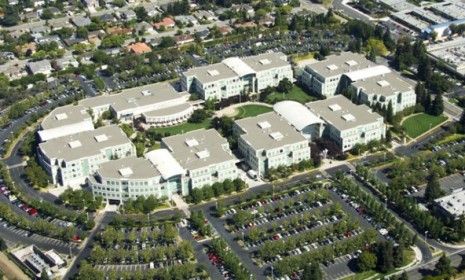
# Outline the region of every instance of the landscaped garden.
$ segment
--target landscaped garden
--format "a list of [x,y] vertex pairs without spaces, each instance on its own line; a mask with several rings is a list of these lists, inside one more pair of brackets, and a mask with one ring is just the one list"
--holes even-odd
[[305,103],[316,100],[316,98],[306,93],[303,89],[296,85],[293,85],[291,90],[287,93],[283,92],[279,92],[275,91],[268,95],[264,100],[267,103],[274,104],[281,101],[286,100],[290,100],[295,101],[301,103]]
[[236,113],[235,118],[239,119],[243,118],[252,117],[273,111],[272,107],[270,107],[262,105],[252,104],[247,104],[249,105],[244,105],[236,108]]
[[426,132],[432,128],[442,123],[447,120],[447,117],[441,115],[437,116],[430,115],[423,113],[417,114],[409,117],[403,121],[402,125],[407,135],[411,138],[415,138]]

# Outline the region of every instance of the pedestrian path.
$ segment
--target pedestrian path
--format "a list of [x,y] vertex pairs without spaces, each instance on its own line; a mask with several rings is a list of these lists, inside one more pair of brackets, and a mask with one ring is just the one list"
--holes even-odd
[[185,214],[187,218],[189,218],[191,214],[189,209],[189,205],[179,196],[180,195],[174,194],[171,199],[175,203],[176,207],[180,210]]

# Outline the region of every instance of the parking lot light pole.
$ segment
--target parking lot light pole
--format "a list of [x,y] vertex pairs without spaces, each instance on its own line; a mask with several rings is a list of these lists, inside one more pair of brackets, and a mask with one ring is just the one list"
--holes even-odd
[[425,231],[425,239],[424,240],[427,245],[428,245],[427,238],[428,231]]
[[271,276],[272,280],[274,280],[274,269],[272,264],[271,266]]

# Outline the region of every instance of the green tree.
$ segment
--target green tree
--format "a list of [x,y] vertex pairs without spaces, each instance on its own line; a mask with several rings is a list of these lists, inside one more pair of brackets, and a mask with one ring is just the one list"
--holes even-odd
[[438,116],[442,114],[444,110],[444,107],[442,95],[443,94],[440,93],[436,94],[435,98],[432,103],[431,108],[431,112],[429,112],[433,115]]
[[433,71],[432,73],[432,68],[430,59],[427,57],[423,58],[425,59],[421,59],[418,65],[417,72],[418,79],[419,79],[423,81],[429,81],[431,78]]
[[465,133],[465,111],[463,111],[459,120],[457,124],[458,128],[458,131],[462,133]]
[[443,254],[438,261],[435,266],[435,270],[434,270],[437,275],[449,276],[452,273],[453,269],[451,266],[451,262],[449,258],[444,254]]
[[6,243],[3,238],[0,237],[0,251],[4,251],[8,248],[7,247]]
[[363,251],[360,255],[357,260],[357,268],[359,272],[369,271],[375,269],[377,264],[377,259],[376,255],[368,251]]
[[46,270],[44,269],[43,269],[40,276],[40,280],[50,280],[50,279]]
[[303,272],[302,276],[302,280],[322,280],[323,278],[323,274],[322,272],[319,264],[315,262],[306,265]]
[[137,19],[139,22],[146,21],[149,17],[147,12],[144,7],[140,6],[134,9],[135,14],[136,12]]
[[435,173],[434,173],[429,176],[425,191],[424,198],[429,202],[431,202],[436,199],[442,196],[443,196],[444,193],[440,186],[439,180],[439,176]]
[[277,90],[282,93],[289,93],[292,89],[293,85],[291,81],[289,79],[285,78],[284,79],[280,81],[277,87]]
[[377,269],[381,272],[385,273],[390,271],[394,269],[393,250],[393,246],[392,242],[379,242],[377,245]]
[[394,115],[393,106],[391,101],[390,101],[386,110],[386,121],[391,124],[393,123]]

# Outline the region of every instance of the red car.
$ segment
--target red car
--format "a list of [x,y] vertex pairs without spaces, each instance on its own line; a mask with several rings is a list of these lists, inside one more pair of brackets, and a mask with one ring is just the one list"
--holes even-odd
[[75,242],[79,243],[82,242],[81,238],[77,235],[75,235],[70,239],[74,242]]
[[29,208],[31,209],[27,210],[27,213],[32,216],[34,216],[34,217],[38,215],[38,213],[37,209],[33,208]]

